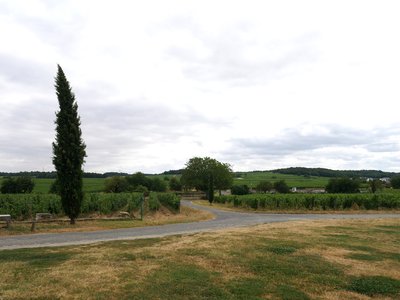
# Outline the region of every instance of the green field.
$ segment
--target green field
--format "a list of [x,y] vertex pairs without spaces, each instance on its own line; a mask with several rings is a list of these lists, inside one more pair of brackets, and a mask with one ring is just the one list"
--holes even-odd
[[[104,187],[104,178],[84,178],[83,181],[83,188],[84,192],[98,192],[103,191]],[[34,193],[48,193],[50,189],[51,185],[54,181],[56,179],[42,179],[34,178],[35,186],[33,192]],[[0,185],[2,181],[2,180],[1,176],[0,179]]]
[[[241,185],[245,184],[252,188],[253,188],[261,181],[267,180],[272,183],[281,180],[285,180],[289,187],[306,188],[324,188],[327,184],[330,178],[328,177],[306,176],[293,175],[281,174],[264,171],[256,171],[252,172],[235,172],[234,183],[236,185]],[[83,178],[83,188],[85,192],[98,192],[103,190],[104,186],[104,178]],[[48,193],[51,184],[55,179],[35,179],[35,184],[34,193]],[[176,175],[150,175],[150,177],[157,177],[161,179],[171,178]],[[2,179],[0,177],[0,185]],[[180,175],[177,176],[179,179]]]
[[254,187],[261,181],[266,180],[272,183],[276,181],[285,180],[289,187],[306,188],[322,188],[326,186],[330,178],[326,177],[306,176],[291,175],[260,171],[255,171],[253,172],[240,172],[236,173],[236,177],[234,179],[234,184],[245,184],[250,187]]

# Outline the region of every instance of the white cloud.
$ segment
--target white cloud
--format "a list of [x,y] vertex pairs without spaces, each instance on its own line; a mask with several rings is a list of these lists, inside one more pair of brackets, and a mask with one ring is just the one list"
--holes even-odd
[[397,1],[337,1],[333,2],[319,1],[148,1],[144,2],[120,1],[37,1],[0,1],[0,34],[3,38],[0,53],[0,81],[2,109],[0,113],[0,163],[4,171],[51,169],[51,143],[54,136],[54,115],[57,105],[53,84],[57,63],[61,64],[76,94],[82,121],[83,135],[88,148],[86,171],[136,171],[155,172],[182,167],[189,158],[196,155],[209,155],[233,164],[235,169],[265,169],[296,165],[338,168],[372,168],[399,171],[398,116],[400,49],[398,6]]

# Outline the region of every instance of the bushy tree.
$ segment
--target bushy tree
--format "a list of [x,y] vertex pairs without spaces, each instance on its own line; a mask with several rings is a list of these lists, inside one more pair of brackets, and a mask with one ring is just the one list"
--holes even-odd
[[266,192],[271,190],[273,187],[272,183],[269,181],[267,181],[263,180],[265,181],[260,181],[256,186],[256,190],[259,192],[267,193]]
[[245,185],[233,185],[231,188],[231,194],[234,195],[245,195],[250,193],[250,189],[247,185],[243,184]]
[[56,93],[59,104],[59,110],[56,114],[56,136],[53,145],[53,163],[56,169],[57,177],[63,210],[70,219],[70,224],[75,224],[75,220],[79,216],[83,199],[82,184],[82,178],[83,172],[82,168],[86,154],[85,149],[86,147],[81,137],[80,120],[78,113],[78,106],[71,88],[61,67],[58,64],[58,71],[55,80]]
[[203,158],[199,157],[194,157],[188,161],[185,168],[182,173],[181,182],[185,188],[195,188],[199,190],[207,192],[207,198],[211,204],[214,198],[214,189],[228,189],[232,184],[233,180],[232,171],[230,165],[225,163],[222,163],[214,159],[207,157]]
[[379,190],[382,190],[384,185],[382,181],[379,179],[374,179],[368,182],[368,183],[372,193],[374,193]]
[[129,189],[129,185],[127,181],[124,177],[118,176],[114,176],[109,178],[108,177],[105,181],[104,186],[104,191],[110,193],[116,193],[127,192]]
[[151,191],[160,192],[165,192],[167,189],[167,185],[165,181],[157,177],[156,177],[152,179],[151,178],[150,185],[150,189]]
[[394,176],[396,177],[391,178],[391,186],[395,189],[399,189],[400,187],[400,176]]
[[169,186],[170,190],[175,191],[181,191],[182,189],[182,185],[179,179],[175,177],[171,177],[173,178],[170,178],[169,182]]
[[17,178],[10,177],[3,180],[1,186],[0,191],[1,189],[1,193],[13,194],[18,193],[30,193],[32,192],[35,185],[35,184],[31,177],[26,176],[22,176],[20,177],[15,177]]
[[290,192],[290,188],[289,187],[286,183],[285,180],[281,180],[274,182],[274,189],[279,193],[288,193]]
[[329,193],[358,193],[359,191],[359,181],[344,177],[342,178],[334,178],[330,179],[326,187],[326,191]]
[[149,190],[151,190],[151,179],[149,178],[144,174],[140,172],[138,172],[134,174],[129,176],[126,176],[126,179],[131,189],[135,189],[138,185],[146,187]]

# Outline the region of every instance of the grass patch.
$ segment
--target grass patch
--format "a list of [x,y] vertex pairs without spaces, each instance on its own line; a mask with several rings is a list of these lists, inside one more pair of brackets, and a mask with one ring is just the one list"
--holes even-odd
[[383,295],[387,295],[391,296],[400,295],[400,281],[395,279],[383,276],[363,276],[365,277],[356,278],[352,280],[348,288],[351,292],[352,291],[370,296]]
[[[374,231],[379,226],[396,226],[400,224],[399,219],[381,220],[327,220],[278,223],[189,235],[184,235],[161,238],[126,241],[118,241],[66,247],[0,251],[0,299],[23,299],[35,297],[41,299],[69,298],[86,299],[319,299],[373,297],[399,298],[400,264],[398,257],[398,239],[395,235]],[[331,235],[343,233],[334,231],[339,227],[348,227],[346,238],[333,241]]]
[[352,259],[358,260],[373,261],[380,261],[384,258],[380,257],[382,256],[369,254],[361,253],[353,253],[348,255],[345,257]]
[[[216,285],[214,283],[214,277],[217,275],[194,265],[167,264],[148,278],[147,283],[138,294],[131,295],[133,299],[159,299],[160,295],[164,295],[165,299],[227,299],[227,295],[225,291]],[[155,290],[154,286],[158,286]]]
[[279,285],[277,289],[277,294],[284,300],[290,300],[294,299],[301,300],[305,300],[309,299],[309,297],[301,291],[300,291],[295,288],[291,286],[285,285]]
[[45,268],[58,265],[66,261],[72,257],[74,253],[54,250],[32,249],[19,249],[17,250],[8,250],[0,251],[0,262],[4,263],[9,262],[21,262],[25,263],[29,266],[36,268]]

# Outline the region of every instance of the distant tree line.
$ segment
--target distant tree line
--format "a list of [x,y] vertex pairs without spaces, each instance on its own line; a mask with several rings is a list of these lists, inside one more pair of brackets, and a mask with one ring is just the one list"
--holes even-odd
[[382,178],[387,177],[392,178],[392,177],[400,175],[400,173],[390,172],[386,172],[378,170],[334,170],[323,168],[316,168],[294,167],[289,168],[277,169],[270,171],[272,172],[282,174],[286,174],[304,176],[310,176],[333,177],[345,177],[358,178],[362,177],[369,178]]

